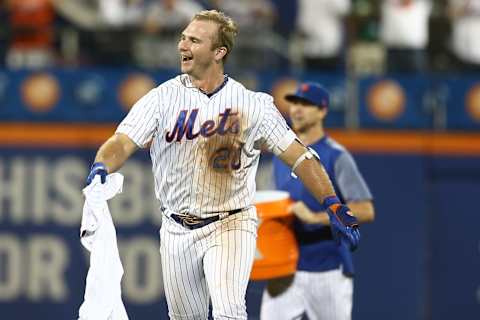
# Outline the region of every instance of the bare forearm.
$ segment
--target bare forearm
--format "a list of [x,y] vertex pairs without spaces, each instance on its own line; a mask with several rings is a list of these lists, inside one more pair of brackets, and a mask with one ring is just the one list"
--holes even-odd
[[347,204],[348,206],[351,210],[360,223],[366,223],[374,221],[375,216],[375,212],[374,207],[372,201],[368,200],[366,201],[349,201]]
[[[366,223],[373,222],[375,217],[374,207],[372,201],[368,200],[369,201],[360,201],[348,202],[347,204],[353,214],[358,220],[359,223]],[[314,214],[311,221],[308,222],[314,224],[320,223],[324,225],[329,225],[329,220],[328,215],[325,211],[321,211]]]
[[[303,202],[298,202],[291,207],[294,214],[302,221],[307,224],[316,224],[329,225],[330,223],[328,215],[325,211],[313,212],[308,209]],[[351,210],[353,214],[357,219],[359,223],[365,223],[372,222],[375,216],[373,204],[371,200],[364,200],[360,201],[349,201],[347,204]]]
[[321,211],[314,214],[312,220],[307,223],[312,224],[316,224],[329,225],[330,223],[328,215],[325,211]]
[[[336,195],[329,177],[322,165],[312,154],[310,158],[306,158],[302,162],[301,158],[308,151],[305,146],[298,141],[294,141],[283,153],[279,155],[280,159],[283,161],[295,171],[294,173],[301,179],[303,183],[313,196],[322,204],[324,200],[327,197]],[[295,164],[299,161],[301,161],[299,164]]]
[[335,196],[336,194],[333,187],[329,177],[320,162],[315,159],[312,159],[303,161],[296,169],[295,172],[300,179],[313,196],[322,204],[325,198],[331,196]]
[[124,135],[113,135],[100,147],[95,158],[95,162],[101,162],[105,164],[109,173],[117,171],[124,163],[136,149],[133,143],[129,138]]

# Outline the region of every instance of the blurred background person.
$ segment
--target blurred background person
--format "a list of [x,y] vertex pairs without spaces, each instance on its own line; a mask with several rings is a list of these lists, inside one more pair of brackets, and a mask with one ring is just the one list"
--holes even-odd
[[193,0],[157,0],[152,2],[146,7],[145,22],[145,29],[149,32],[158,32],[165,30],[176,31],[185,26],[189,22],[192,15],[204,9],[200,4]]
[[237,23],[240,29],[237,39],[236,47],[229,59],[233,70],[243,72],[246,68],[250,69],[253,68],[258,70],[263,69],[279,68],[279,55],[284,55],[288,52],[287,48],[288,44],[283,41],[279,36],[274,33],[273,28],[277,18],[277,13],[276,8],[270,0],[211,0],[207,3],[217,10],[222,11],[233,18]]
[[381,7],[380,38],[386,49],[386,73],[419,73],[427,71],[427,54],[426,50],[429,38],[429,19],[432,9],[432,4],[430,0],[383,0]]
[[[124,44],[125,59],[127,63],[146,68],[175,68],[178,64],[178,56],[176,47],[178,31],[188,23],[193,15],[204,8],[195,0],[104,0],[99,2],[99,7],[101,14],[112,29],[111,32],[116,30],[118,34],[114,37],[116,44],[102,45],[102,47],[117,47],[119,42]],[[107,36],[103,40],[107,43],[112,38]],[[122,47],[118,47],[118,51],[122,51]]]
[[349,13],[351,6],[350,0],[298,0],[298,6],[297,25],[296,29],[301,41],[304,68],[310,70],[315,70],[325,72],[331,72],[342,71],[344,66],[344,56],[343,51],[345,43],[345,34],[344,17]]
[[449,0],[448,15],[451,19],[452,27],[451,43],[452,49],[456,62],[456,70],[462,72],[480,72],[480,0]]
[[[351,320],[353,300],[353,265],[350,250],[346,247],[340,246],[334,241],[328,224],[329,219],[325,209],[314,197],[310,196],[301,181],[292,177],[289,168],[273,158],[275,184],[278,189],[287,191],[294,202],[290,209],[296,217],[293,226],[299,249],[299,258],[295,276],[270,280],[263,294],[260,316],[261,320],[280,320],[301,319],[305,313],[309,319],[324,320]],[[290,102],[290,117],[295,131],[300,139],[317,153],[342,201],[348,205],[360,223],[371,222],[374,218],[374,208],[370,191],[350,153],[343,147],[325,133],[323,122],[328,112],[330,98],[328,92],[318,83],[302,83],[294,94],[287,95],[286,99]]]
[[4,65],[6,61],[5,60],[5,55],[6,53],[10,27],[8,21],[8,12],[7,5],[6,1],[1,1],[0,4],[0,65]]
[[100,14],[108,26],[101,32],[96,34],[96,46],[98,50],[97,57],[101,59],[101,63],[105,64],[124,65],[135,65],[145,67],[156,67],[156,62],[157,50],[151,46],[142,46],[145,39],[151,40],[148,33],[145,32],[144,28],[149,8],[155,1],[143,0],[98,0]]
[[7,66],[14,69],[23,68],[39,68],[52,66],[55,60],[54,47],[54,26],[55,14],[50,0],[6,0],[8,12],[8,19],[10,26],[9,42],[7,52],[6,62]]
[[145,0],[98,0],[98,9],[101,15],[109,25],[120,26],[136,25],[143,22],[146,10],[146,8],[150,2]]
[[135,63],[141,66],[157,68],[159,67],[174,68],[178,67],[178,53],[177,49],[178,35],[178,31],[187,25],[193,15],[204,8],[194,0],[155,0],[149,2],[145,8],[143,21],[140,26],[142,32],[135,36],[133,42],[133,56]]
[[130,35],[128,28],[141,20],[143,11],[140,1],[114,0],[85,0],[81,1],[71,0],[51,0],[58,14],[63,20],[57,31],[61,39],[61,47],[63,59],[67,65],[119,65],[131,63],[130,51],[131,45]]
[[209,3],[214,7],[232,16],[238,24],[240,28],[244,28],[250,30],[260,27],[268,27],[272,25],[276,15],[273,3],[269,0],[244,0],[240,1],[236,0],[210,0]]

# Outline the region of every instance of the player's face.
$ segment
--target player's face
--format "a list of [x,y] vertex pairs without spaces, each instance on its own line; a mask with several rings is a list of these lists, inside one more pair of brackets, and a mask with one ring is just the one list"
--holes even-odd
[[213,44],[218,32],[218,25],[213,22],[207,21],[193,20],[182,33],[178,44],[178,48],[180,55],[181,72],[195,76],[201,76],[208,68],[214,64],[216,60],[215,49],[213,49]]
[[319,108],[318,106],[302,101],[294,102],[290,103],[289,112],[290,116],[294,130],[300,133],[306,132],[312,128],[316,126],[323,126],[323,120],[327,112],[325,108]]

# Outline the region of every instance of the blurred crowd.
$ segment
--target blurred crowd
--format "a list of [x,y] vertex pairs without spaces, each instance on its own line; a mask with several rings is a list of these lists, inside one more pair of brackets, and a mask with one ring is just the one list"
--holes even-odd
[[480,72],[480,0],[297,0],[291,1],[271,0],[19,0],[3,0],[0,5],[0,52],[2,64],[12,69],[95,65],[120,66],[135,66],[147,68],[176,68],[178,61],[176,46],[179,33],[195,13],[203,9],[218,9],[233,17],[241,28],[229,66],[234,69],[271,70],[290,68],[297,70],[329,72],[378,73],[385,72],[401,73],[446,72]]

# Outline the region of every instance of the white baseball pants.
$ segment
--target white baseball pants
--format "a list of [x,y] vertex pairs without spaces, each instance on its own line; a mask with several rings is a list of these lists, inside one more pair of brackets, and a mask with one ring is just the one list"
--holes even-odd
[[263,293],[260,317],[261,320],[300,320],[305,312],[310,320],[350,320],[352,311],[353,285],[353,280],[345,276],[339,268],[331,271],[319,272],[308,272],[300,271],[296,272],[295,277],[291,285],[282,293],[274,297],[270,296],[266,288]]
[[160,234],[160,249],[162,264],[164,284],[170,319],[186,320],[207,319],[210,298],[212,302],[214,319],[247,319],[245,296],[256,248],[257,220],[255,208],[253,207],[247,210],[234,214],[222,220],[211,223],[201,228],[191,230],[182,226],[164,214]]

